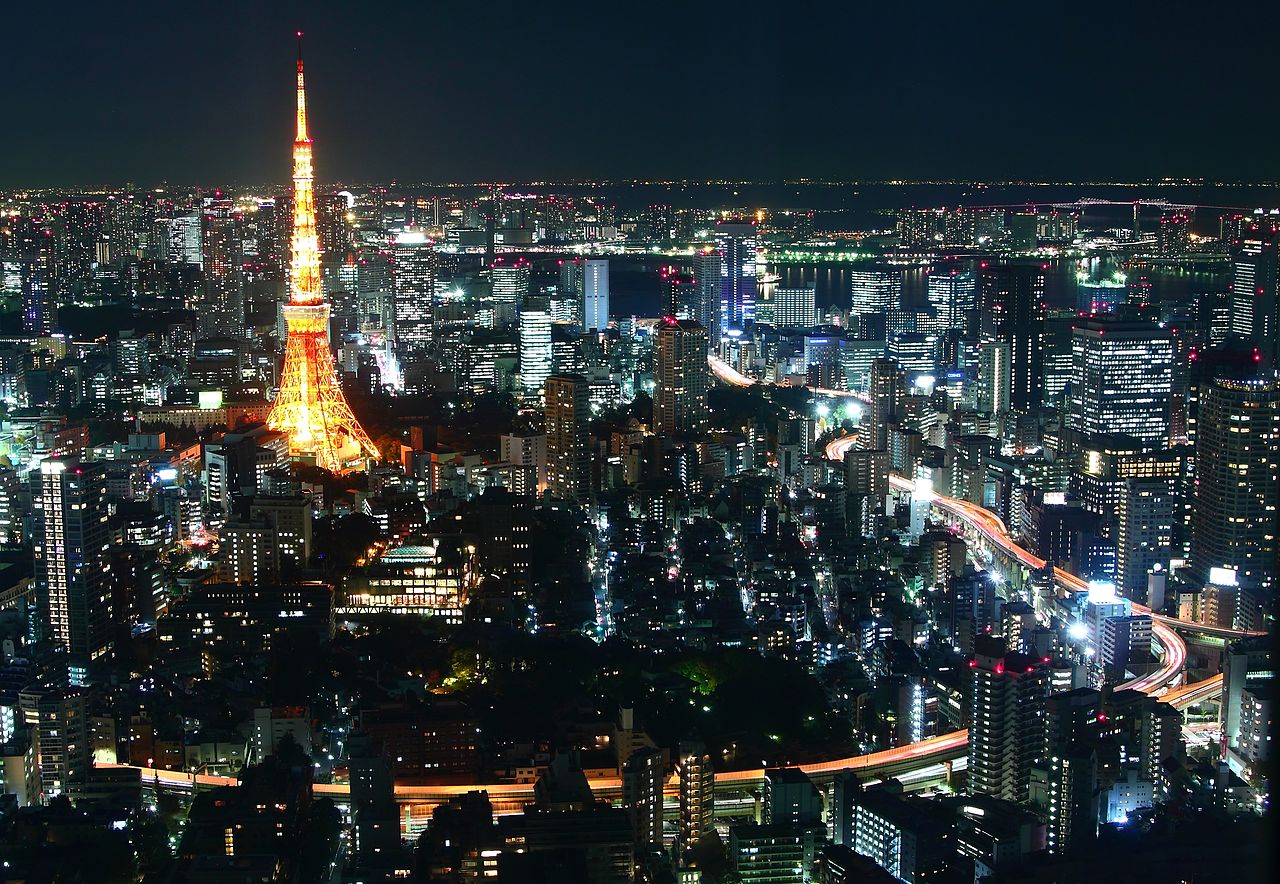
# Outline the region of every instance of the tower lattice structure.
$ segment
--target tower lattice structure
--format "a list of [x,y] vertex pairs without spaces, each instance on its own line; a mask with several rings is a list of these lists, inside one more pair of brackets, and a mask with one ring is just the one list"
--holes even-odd
[[269,428],[288,433],[290,456],[338,473],[360,466],[366,458],[378,458],[379,453],[355,417],[341,388],[329,342],[330,306],[325,302],[321,286],[320,257],[313,186],[312,141],[308,134],[303,66],[300,33],[297,67],[297,128],[293,151],[294,168],[293,175],[294,192],[291,246],[291,300],[282,310],[288,328],[284,365],[277,394],[268,418]]

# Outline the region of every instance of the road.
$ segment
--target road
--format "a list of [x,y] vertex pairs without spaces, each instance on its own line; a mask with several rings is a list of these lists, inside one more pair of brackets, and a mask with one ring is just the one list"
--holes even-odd
[[[1047,562],[1014,542],[999,517],[982,507],[960,499],[937,495],[931,500],[934,506],[948,513],[983,535],[988,541],[1033,570],[1042,570]],[[1153,635],[1162,625],[1171,630],[1218,638],[1238,638],[1259,633],[1188,621],[1153,612],[1144,605],[1133,603],[1134,611],[1141,614],[1151,614],[1153,621]],[[856,436],[843,436],[829,442],[823,452],[829,460],[842,461],[846,451],[856,443]],[[1055,568],[1055,577],[1063,586],[1078,591],[1087,590],[1087,585],[1084,580],[1060,568]],[[890,475],[890,483],[896,489],[910,492],[914,490],[911,482],[903,477]]]
[[[727,363],[714,356],[708,356],[708,362],[711,370],[720,380],[733,386],[745,387],[756,385],[758,381],[738,371]],[[866,394],[849,391],[813,386],[805,386],[816,395],[857,400],[865,403],[870,401],[870,397]]]
[[[911,744],[877,752],[799,765],[806,774],[820,780],[847,769],[869,775],[919,777],[926,769],[963,760],[967,754],[968,730],[960,730]],[[1186,658],[1186,644],[1174,628],[1198,631],[1202,626],[1154,614],[1153,637],[1162,664],[1154,671],[1118,686],[1156,695],[1163,691],[1161,699],[1181,710],[1221,694],[1222,674],[1191,685],[1171,686],[1181,675]],[[497,783],[422,786],[398,783],[394,786],[397,800],[406,807],[406,827],[413,829],[423,826],[433,807],[468,791],[486,790],[497,814],[519,813],[533,798],[533,784]],[[999,517],[981,507],[952,497],[935,496],[931,503],[981,533],[989,541],[1030,568],[1041,569],[1046,563],[1014,542]],[[139,767],[144,782],[177,792],[236,785],[236,778]],[[764,768],[716,773],[716,786],[727,790],[759,788],[763,785]],[[589,780],[596,797],[609,800],[621,798],[621,780],[617,776]],[[714,359],[710,363],[718,376],[736,385],[750,385],[756,382]],[[843,436],[827,444],[824,454],[831,460],[840,461],[855,439]],[[347,784],[316,784],[315,793],[341,801],[350,798]],[[1055,577],[1071,589],[1086,589],[1085,582],[1061,569],[1055,569]],[[912,483],[900,476],[890,475],[891,486],[899,490],[912,491]],[[679,784],[673,775],[664,786],[669,797],[675,794]],[[1150,610],[1135,604],[1135,610],[1146,612]],[[101,767],[128,767],[108,764]]]
[[[968,730],[959,730],[904,746],[856,756],[798,765],[809,776],[819,780],[845,770],[878,776],[911,775],[930,766],[962,760],[967,754]],[[395,787],[396,799],[403,804],[419,805],[418,814],[429,814],[429,808],[470,791],[485,790],[498,814],[516,813],[533,800],[533,783],[499,783],[444,785],[414,785],[399,783]],[[175,791],[186,791],[238,785],[235,777],[190,773],[139,767],[144,783]],[[1218,695],[1221,690],[1222,678],[1220,674],[1206,680],[1169,691],[1161,699],[1181,710]],[[758,769],[718,772],[715,777],[716,787],[728,790],[762,787],[765,769]],[[589,779],[593,794],[602,799],[620,798],[622,783],[618,776]],[[340,802],[349,799],[350,789],[348,784],[315,784],[315,793]],[[673,775],[665,785],[668,795],[677,795],[678,781]],[[98,764],[99,767],[124,768],[129,765]]]

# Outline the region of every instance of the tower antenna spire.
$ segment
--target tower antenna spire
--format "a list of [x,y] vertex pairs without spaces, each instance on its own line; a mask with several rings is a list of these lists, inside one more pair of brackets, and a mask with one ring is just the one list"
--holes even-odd
[[330,308],[324,299],[314,190],[313,145],[308,133],[301,42],[302,32],[298,30],[297,91],[297,131],[293,146],[293,217],[289,279],[291,297],[282,310],[287,327],[285,358],[278,391],[267,421],[269,428],[288,434],[290,457],[310,462],[333,472],[343,472],[362,459],[379,457],[378,451],[351,411],[342,390],[329,343]]

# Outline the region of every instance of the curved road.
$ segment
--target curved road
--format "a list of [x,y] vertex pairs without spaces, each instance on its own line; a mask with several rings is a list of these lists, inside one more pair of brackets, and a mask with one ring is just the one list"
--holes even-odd
[[[959,730],[904,746],[856,756],[798,765],[808,776],[822,778],[844,770],[899,776],[937,766],[944,772],[948,764],[966,757],[969,731]],[[1154,694],[1165,691],[1161,699],[1181,710],[1221,694],[1222,674],[1194,684],[1170,688],[1185,664],[1186,644],[1172,627],[1198,630],[1201,626],[1154,614],[1153,635],[1161,657],[1161,665],[1155,671],[1118,686]],[[498,814],[517,813],[534,798],[532,783],[489,783],[423,786],[397,783],[394,788],[397,800],[407,806],[405,820],[408,825],[422,825],[433,807],[468,791],[485,790]],[[1046,563],[1012,541],[1000,519],[985,509],[954,498],[936,496],[932,504],[972,527],[994,544],[1029,567],[1041,570]],[[179,791],[235,785],[237,778],[139,767],[144,783]],[[730,789],[758,787],[764,779],[764,768],[721,772],[715,775],[716,786]],[[598,798],[621,798],[620,777],[591,778],[590,786]],[[710,362],[718,377],[740,387],[756,382],[715,359]],[[828,458],[839,462],[854,440],[844,436],[829,443],[824,450]],[[348,784],[316,784],[315,793],[341,800],[350,796]],[[1073,589],[1086,589],[1084,581],[1060,569],[1055,569],[1055,577]],[[889,479],[895,489],[911,491],[911,482],[893,474]],[[677,794],[678,781],[673,774],[664,787],[668,797]],[[125,765],[98,765],[105,767],[129,767]],[[1150,610],[1136,605],[1135,609],[1144,612]]]

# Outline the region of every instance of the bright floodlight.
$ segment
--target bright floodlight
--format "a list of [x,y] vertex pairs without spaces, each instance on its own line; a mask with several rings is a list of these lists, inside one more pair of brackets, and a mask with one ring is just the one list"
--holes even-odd
[[1088,627],[1082,622],[1078,621],[1071,624],[1068,628],[1068,634],[1071,639],[1075,641],[1081,641],[1088,637]]
[[1109,581],[1097,580],[1091,580],[1088,584],[1088,599],[1090,603],[1099,604],[1113,603],[1117,601],[1117,593],[1115,584]]

